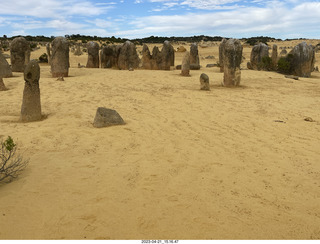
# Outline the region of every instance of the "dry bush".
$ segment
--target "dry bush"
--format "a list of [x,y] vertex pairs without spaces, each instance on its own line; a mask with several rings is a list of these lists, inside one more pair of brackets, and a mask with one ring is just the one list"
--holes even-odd
[[21,155],[17,153],[17,146],[14,142],[12,138],[9,136],[5,141],[1,141],[0,147],[0,182],[9,182],[18,177],[21,173],[26,167],[28,163],[28,160],[24,160],[22,156]]

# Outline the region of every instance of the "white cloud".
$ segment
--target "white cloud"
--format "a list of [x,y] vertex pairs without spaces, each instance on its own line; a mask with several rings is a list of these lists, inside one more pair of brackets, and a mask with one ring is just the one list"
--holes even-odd
[[7,15],[29,16],[41,18],[51,18],[62,17],[72,15],[78,15],[87,16],[98,15],[104,13],[114,7],[111,6],[102,6],[96,5],[91,2],[87,0],[66,0],[62,1],[56,0],[48,0],[44,1],[32,0],[12,0],[8,1],[4,1],[1,3],[0,14]]
[[20,30],[15,30],[10,33],[10,36],[16,36],[20,35],[24,36],[27,35],[27,34],[24,29],[18,29]]
[[[303,37],[308,33],[314,38],[320,38],[319,28],[320,24],[320,0],[247,0],[243,1],[237,0],[136,0],[128,2],[114,0],[97,3],[92,0],[48,0],[44,1],[34,0],[7,0],[1,3],[0,14],[0,32],[7,34],[11,33],[30,34],[35,32],[40,33],[44,31],[50,35],[81,34],[107,36],[117,36],[131,38],[144,37],[152,35],[165,36],[216,35],[231,37],[241,37],[263,35],[288,38],[288,36]],[[116,14],[111,11],[116,8],[118,3],[124,9]],[[137,8],[142,8],[148,2],[146,6],[150,7],[149,11],[137,11]],[[148,16],[140,17],[134,15],[141,12]],[[142,5],[133,5],[138,2]]]
[[[182,15],[157,15],[139,18],[131,22],[133,31],[122,32],[121,34],[130,35],[148,36],[157,33],[157,35],[169,36],[205,34],[208,35],[219,35],[229,37],[243,37],[255,35],[275,35],[285,37],[286,33],[295,33],[297,37],[301,36],[307,30],[311,30],[315,33],[320,25],[320,3],[316,2],[310,3],[303,3],[291,9],[287,7],[282,3],[275,0],[272,4],[265,8],[249,7],[227,11],[223,11],[197,14],[193,13]],[[313,38],[320,38],[320,32]]]
[[89,23],[93,24],[98,27],[101,28],[109,28],[114,27],[114,23],[110,21],[107,21],[103,19],[96,18],[96,19],[92,21],[90,20],[86,21]]

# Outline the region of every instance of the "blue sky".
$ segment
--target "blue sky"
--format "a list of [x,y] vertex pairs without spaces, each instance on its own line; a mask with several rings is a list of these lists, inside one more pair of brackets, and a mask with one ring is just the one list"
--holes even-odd
[[107,37],[138,38],[152,36],[186,36],[201,35],[218,36],[239,38],[257,36],[268,36],[285,39],[290,38],[309,38],[320,39],[320,0],[247,0],[243,1],[237,0],[136,0],[129,1],[125,0],[27,0],[3,0],[0,9],[0,36],[5,35],[9,36],[20,35],[35,35],[56,36],[69,34],[78,34]]

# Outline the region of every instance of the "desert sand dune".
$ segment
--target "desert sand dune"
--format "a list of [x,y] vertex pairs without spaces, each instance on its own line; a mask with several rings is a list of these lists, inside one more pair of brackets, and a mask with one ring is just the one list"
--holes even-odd
[[[246,63],[250,58],[251,47],[245,47],[241,86],[237,88],[225,88],[220,85],[224,75],[216,68],[206,68],[206,63],[215,63],[218,59],[218,46],[199,48],[201,70],[190,72],[191,77],[182,77],[179,70],[166,71],[97,69],[77,68],[79,63],[86,65],[87,54],[76,56],[70,53],[70,76],[61,81],[51,77],[49,65],[41,64],[40,84],[42,112],[45,119],[39,122],[19,123],[24,83],[23,74],[14,72],[14,77],[3,79],[8,91],[0,92],[0,136],[3,140],[9,135],[18,142],[21,154],[30,159],[28,167],[17,180],[0,186],[0,239],[320,239],[320,211],[320,72],[313,72],[311,78],[287,79],[280,73],[246,70]],[[98,106],[116,109],[125,121],[126,125],[98,129],[91,126]],[[211,91],[200,91],[199,77],[202,72],[210,77]],[[46,50],[42,48],[31,54],[31,58],[38,58]],[[183,53],[176,53],[176,65],[181,63]],[[212,54],[216,59],[201,59]],[[315,122],[304,121],[305,117],[311,117]],[[278,45],[293,46],[292,42]]]

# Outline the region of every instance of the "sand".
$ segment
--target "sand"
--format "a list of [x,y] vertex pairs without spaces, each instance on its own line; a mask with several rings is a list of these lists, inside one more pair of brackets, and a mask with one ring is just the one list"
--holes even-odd
[[[3,79],[8,91],[0,92],[0,136],[3,140],[9,135],[18,143],[21,155],[30,160],[28,167],[18,179],[8,184],[0,184],[0,239],[320,239],[320,72],[313,72],[311,78],[287,79],[280,73],[246,70],[246,63],[249,59],[251,48],[245,46],[241,85],[237,88],[225,88],[220,85],[224,75],[216,68],[206,68],[206,64],[218,62],[218,46],[199,48],[202,70],[190,72],[191,77],[182,77],[179,70],[168,71],[95,69],[77,68],[78,64],[86,65],[87,54],[78,57],[70,53],[70,76],[61,81],[51,78],[49,65],[41,64],[40,84],[43,121],[28,123],[19,123],[24,82],[22,73],[14,73],[14,77]],[[114,109],[125,119],[126,125],[97,129],[92,124],[98,106]],[[205,73],[210,77],[211,91],[200,91],[200,73]],[[36,59],[46,51],[44,47],[30,54]],[[184,53],[176,53],[176,64],[180,64]],[[292,42],[282,42],[280,46],[293,46]],[[201,58],[209,55],[216,56],[211,60]],[[305,117],[311,117],[315,122],[304,121]],[[320,61],[320,52],[315,55]]]

